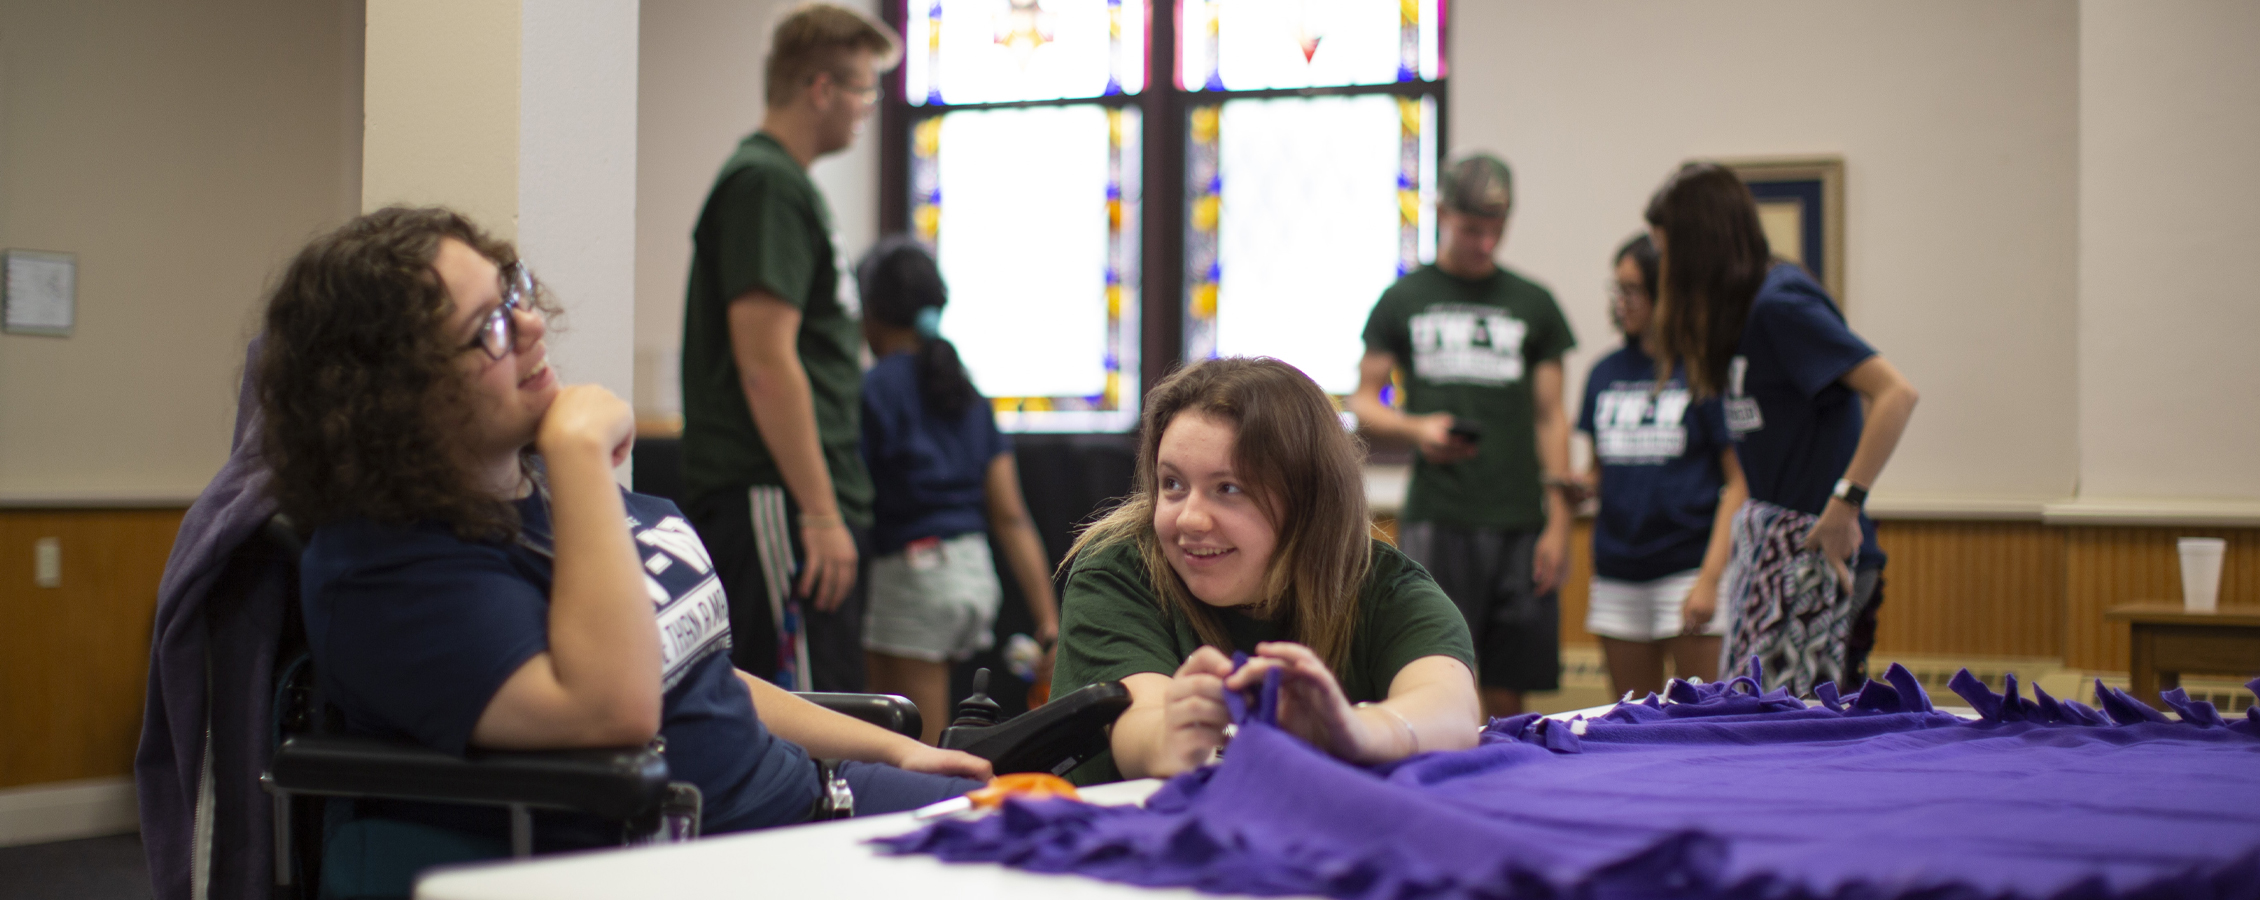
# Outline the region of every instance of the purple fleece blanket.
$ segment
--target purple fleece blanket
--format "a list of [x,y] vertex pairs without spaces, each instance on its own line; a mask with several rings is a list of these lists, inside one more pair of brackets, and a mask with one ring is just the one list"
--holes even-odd
[[1475,750],[1424,755],[1370,770],[1340,763],[1271,725],[1272,687],[1249,709],[1222,764],[1172,778],[1143,808],[1010,800],[999,815],[944,823],[880,842],[891,849],[1139,884],[1255,894],[1318,894],[1338,897],[1707,898],[1874,900],[1988,898],[2260,898],[2260,706],[2233,722],[2175,690],[2166,697],[2179,722],[2098,683],[2099,709],[2019,690],[2012,676],[1998,695],[1964,671],[1950,686],[1982,714],[1974,723],[1936,710],[1911,674],[1895,665],[1884,679],[1810,709],[1784,691],[1759,694],[1757,672],[1717,685],[1672,684],[1669,699],[1621,704],[1601,718],[1566,724],[1532,715],[1492,721]]

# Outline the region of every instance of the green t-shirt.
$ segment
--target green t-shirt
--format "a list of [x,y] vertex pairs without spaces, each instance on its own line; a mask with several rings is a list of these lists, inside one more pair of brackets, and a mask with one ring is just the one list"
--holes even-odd
[[772,136],[757,132],[744,140],[718,176],[696,225],[682,341],[683,477],[687,499],[755,485],[783,485],[782,476],[753,419],[732,350],[728,316],[730,302],[758,288],[802,310],[796,351],[809,380],[819,438],[843,517],[856,524],[870,525],[873,487],[858,447],[861,381],[859,324],[838,297],[838,275],[827,203],[801,167]]
[[[1172,674],[1202,643],[1191,622],[1164,607],[1133,544],[1124,542],[1087,552],[1073,562],[1062,598],[1061,638],[1053,676],[1053,696],[1140,673]],[[1460,612],[1423,568],[1386,543],[1374,542],[1372,566],[1358,596],[1358,623],[1344,670],[1334,673],[1347,699],[1353,703],[1384,700],[1392,680],[1405,665],[1419,658],[1442,655],[1475,667],[1471,635]],[[1258,642],[1288,639],[1275,624],[1225,609],[1222,617],[1234,649],[1251,653]],[[1121,780],[1109,752],[1089,760],[1069,776],[1079,784]]]
[[1549,291],[1503,268],[1478,280],[1461,279],[1429,264],[1405,276],[1381,295],[1366,325],[1363,339],[1369,352],[1388,352],[1405,372],[1402,409],[1408,414],[1448,412],[1457,419],[1479,421],[1483,430],[1475,458],[1436,466],[1417,456],[1402,519],[1466,528],[1537,529],[1545,525],[1546,513],[1536,446],[1531,367],[1558,359],[1576,344],[1570,327]]

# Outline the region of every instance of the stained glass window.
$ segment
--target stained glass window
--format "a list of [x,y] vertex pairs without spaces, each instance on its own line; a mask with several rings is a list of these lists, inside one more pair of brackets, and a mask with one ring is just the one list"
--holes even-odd
[[1442,16],[1439,0],[1180,0],[1178,85],[1187,91],[1252,90],[1384,84],[1436,80],[1443,76],[1440,43]]
[[1146,68],[1145,11],[1137,0],[920,0],[909,0],[905,26],[904,94],[912,105],[953,105],[1084,98],[1137,93],[1144,88]]
[[[882,204],[883,225],[914,230],[934,248],[953,293],[942,331],[957,343],[979,387],[996,402],[1001,426],[1014,431],[1122,431],[1136,426],[1140,387],[1178,362],[1230,353],[1286,358],[1338,395],[1355,389],[1363,322],[1382,289],[1434,256],[1433,185],[1443,134],[1446,0],[894,0],[885,10],[906,38],[901,94],[888,105],[886,177],[902,188]],[[1141,254],[1141,227],[1184,253]],[[1158,333],[1141,367],[1140,325]]]
[[911,156],[912,222],[917,234],[933,246],[951,292],[941,331],[956,345],[975,383],[996,404],[1000,427],[1013,431],[1103,431],[1128,429],[1136,420],[1138,402],[1138,259],[1140,114],[1137,109],[1076,104],[955,111],[924,119],[915,126]]
[[1355,390],[1363,324],[1378,295],[1399,277],[1433,256],[1433,102],[1422,98],[1369,94],[1354,96],[1234,100],[1194,111],[1192,227],[1188,261],[1193,287],[1187,319],[1187,356],[1262,355],[1278,357],[1302,369],[1332,394]]

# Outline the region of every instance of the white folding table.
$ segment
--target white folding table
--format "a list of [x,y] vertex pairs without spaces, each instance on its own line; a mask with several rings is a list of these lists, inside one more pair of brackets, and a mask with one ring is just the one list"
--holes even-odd
[[[903,834],[922,826],[907,812],[714,837],[689,843],[590,852],[438,869],[419,880],[414,896],[422,900],[578,900],[598,898],[653,898],[657,900],[791,900],[832,897],[885,898],[892,900],[1017,900],[1113,900],[1212,897],[1187,889],[1147,889],[1074,875],[1035,874],[992,864],[949,864],[924,853],[889,857],[865,842],[870,838]],[[1146,779],[1085,788],[1080,795],[1090,802],[1115,805],[1141,802],[1162,783]]]

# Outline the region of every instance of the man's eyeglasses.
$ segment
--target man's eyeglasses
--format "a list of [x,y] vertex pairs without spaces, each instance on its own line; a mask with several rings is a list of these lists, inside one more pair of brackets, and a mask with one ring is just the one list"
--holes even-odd
[[509,354],[517,339],[515,311],[532,309],[530,301],[535,289],[533,276],[523,263],[513,262],[500,272],[501,303],[487,315],[465,350],[476,348],[484,351],[491,359],[499,360]]

